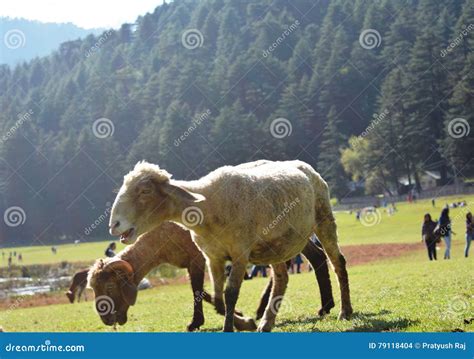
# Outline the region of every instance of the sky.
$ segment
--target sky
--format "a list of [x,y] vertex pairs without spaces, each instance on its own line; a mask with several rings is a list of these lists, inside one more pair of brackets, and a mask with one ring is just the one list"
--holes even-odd
[[135,21],[138,16],[152,11],[164,1],[162,0],[52,0],[3,0],[0,9],[0,16],[24,18],[44,22],[54,22],[58,23],[71,22],[80,27],[88,29],[100,27],[103,28],[118,28],[121,24],[126,22],[130,23]]

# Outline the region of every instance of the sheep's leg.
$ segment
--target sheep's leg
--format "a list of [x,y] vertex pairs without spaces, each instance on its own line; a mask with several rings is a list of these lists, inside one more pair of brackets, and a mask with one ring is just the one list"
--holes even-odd
[[241,285],[246,271],[246,266],[248,262],[245,258],[240,257],[239,259],[232,262],[232,268],[229,277],[227,285],[225,291],[225,311],[224,332],[232,332],[234,329],[234,313],[240,290]]
[[339,315],[339,319],[348,319],[353,312],[351,304],[348,274],[346,268],[346,261],[338,245],[337,228],[332,212],[329,210],[319,214],[317,209],[316,214],[316,225],[314,229],[326,252],[332,264],[337,275],[341,294],[341,311]]
[[261,296],[260,303],[258,308],[256,312],[256,319],[261,319],[263,316],[266,307],[267,307],[269,300],[272,288],[273,280],[273,274],[272,274],[268,283],[266,287]]
[[277,314],[284,296],[288,282],[288,274],[287,267],[285,263],[281,263],[272,265],[273,273],[273,284],[269,302],[265,310],[263,318],[259,324],[257,331],[262,332],[269,332],[273,328]]
[[83,292],[83,287],[78,287],[80,288],[77,288],[76,292],[77,298],[77,302],[80,302],[81,301],[81,297]]
[[333,296],[326,255],[320,246],[310,241],[306,246],[302,252],[311,264],[314,269],[319,288],[321,299],[321,307],[318,312],[319,317],[329,313],[331,309],[335,306]]
[[204,324],[204,318],[202,302],[203,302],[204,290],[203,286],[204,284],[204,262],[202,266],[191,266],[188,270],[189,275],[191,280],[191,285],[193,293],[193,318],[191,323],[187,325],[187,330],[191,332],[195,330],[200,328],[200,326]]
[[224,294],[223,292],[225,280],[224,261],[217,260],[213,259],[209,259],[208,263],[209,271],[211,276],[211,280],[213,284],[214,296],[213,300],[215,308],[218,314],[225,315]]

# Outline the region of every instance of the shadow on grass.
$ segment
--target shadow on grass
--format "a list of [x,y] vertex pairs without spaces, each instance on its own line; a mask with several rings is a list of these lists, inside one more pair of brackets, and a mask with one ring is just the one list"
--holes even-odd
[[377,313],[369,312],[371,313],[364,313],[356,312],[353,316],[353,327],[345,331],[352,332],[372,332],[401,331],[411,326],[419,324],[421,322],[418,320],[413,320],[411,319],[398,317],[393,319],[389,318],[381,318],[382,315],[390,314],[391,312],[387,310],[383,310]]
[[[380,317],[391,314],[393,312],[386,310],[382,310],[376,313],[372,312],[355,312],[352,317],[347,323],[351,324],[351,328],[344,331],[349,332],[376,332],[397,331],[401,331],[410,327],[411,326],[419,324],[419,320],[414,320],[406,318],[402,318],[398,317],[393,319]],[[299,326],[307,324],[312,325],[312,328],[307,332],[324,332],[318,328],[318,323],[326,319],[323,317],[303,317],[305,318],[282,320],[284,321],[277,321],[275,327],[279,328],[292,325]],[[201,330],[203,332],[218,332],[222,330],[222,327],[214,327]]]

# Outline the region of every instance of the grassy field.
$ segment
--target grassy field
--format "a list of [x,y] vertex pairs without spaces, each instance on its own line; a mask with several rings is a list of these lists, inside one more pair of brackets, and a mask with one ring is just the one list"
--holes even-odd
[[[419,201],[415,204],[402,203],[397,205],[398,211],[395,215],[389,216],[384,209],[380,209],[377,216],[366,219],[367,224],[377,223],[371,226],[365,225],[355,220],[355,215],[344,212],[336,213],[341,245],[371,244],[384,243],[412,243],[420,240],[421,223],[425,212],[430,212],[434,219],[438,218],[441,208],[445,203],[463,200],[467,200],[469,209],[474,213],[474,196],[467,196],[463,197],[437,198],[437,208],[432,208],[430,200]],[[63,261],[92,261],[102,256],[109,241],[63,245],[57,246],[58,251],[57,255],[52,254],[50,246],[40,246],[9,248],[1,249],[6,252],[15,251],[23,254],[23,265],[36,264],[57,263]],[[453,221],[454,231],[459,234],[453,238],[454,242],[459,241],[464,242],[464,224],[466,208],[451,209],[451,217]],[[5,259],[0,259],[0,267],[7,265],[7,253]],[[124,246],[117,242],[119,251]]]
[[[349,271],[354,311],[354,315],[351,321],[338,321],[339,291],[336,280],[332,275],[336,307],[329,316],[319,320],[315,315],[320,303],[313,273],[290,275],[289,287],[277,321],[276,331],[433,331],[474,330],[474,263],[474,248],[469,259],[463,257],[465,208],[451,211],[455,233],[451,261],[428,262],[425,250],[416,250],[395,258],[350,267]],[[129,322],[118,331],[184,331],[192,315],[192,294],[189,284],[177,284],[159,287],[139,293],[137,304],[129,310]],[[356,221],[353,214],[337,213],[342,245],[420,242],[420,222],[425,212],[430,212],[437,218],[444,200],[438,200],[438,207],[434,211],[428,201],[398,205],[399,210],[392,218],[381,211],[379,224],[369,227]],[[11,308],[0,311],[0,325],[7,331],[110,331],[110,327],[105,327],[93,308],[93,301],[72,305],[61,304],[22,309],[16,309],[15,303]],[[83,244],[76,246],[60,246],[58,255],[53,256],[48,249],[34,248],[30,254],[35,254],[36,262],[48,263],[58,260],[92,260],[103,253],[105,243]],[[258,278],[244,283],[238,305],[247,315],[253,315],[266,280]],[[218,331],[222,325],[222,320],[209,305],[205,304],[206,323],[201,330]],[[471,211],[474,197],[465,197]],[[458,198],[450,198],[445,201],[453,202]],[[22,250],[26,257],[27,249]]]
[[[337,308],[327,317],[318,320],[315,315],[319,302],[313,273],[291,275],[287,295],[281,307],[275,331],[450,331],[455,330],[474,331],[474,322],[468,324],[463,321],[473,318],[474,299],[473,260],[460,257],[462,249],[459,243],[454,249],[453,259],[449,261],[427,262],[425,251],[417,251],[400,258],[350,268],[351,291],[355,313],[351,321],[337,321]],[[119,327],[118,331],[183,331],[192,314],[191,306],[192,302],[191,290],[188,284],[164,286],[140,292],[137,303],[129,312],[129,322],[123,327]],[[6,331],[111,331],[110,327],[104,326],[93,308],[93,302],[89,302],[71,305],[67,304],[6,311],[0,313],[0,322]],[[244,283],[238,306],[246,314],[253,315],[261,292],[266,282],[262,277]],[[219,331],[223,320],[205,303],[206,324],[201,329],[208,331]],[[334,291],[338,306],[339,302],[337,285],[334,280]]]

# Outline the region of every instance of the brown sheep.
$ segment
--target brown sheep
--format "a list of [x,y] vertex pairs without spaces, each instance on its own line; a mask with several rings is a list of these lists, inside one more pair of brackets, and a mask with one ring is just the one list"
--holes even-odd
[[[191,181],[173,180],[168,172],[153,164],[141,161],[126,176],[114,202],[109,222],[110,234],[121,237],[123,243],[132,244],[139,235],[151,230],[167,220],[175,221],[192,229],[194,241],[205,255],[210,270],[216,304],[225,307],[224,331],[233,331],[234,311],[248,262],[260,265],[271,264],[274,274],[269,303],[259,324],[258,331],[271,331],[275,323],[278,307],[275,303],[283,298],[288,282],[288,275],[285,262],[304,250],[308,244],[311,233],[315,231],[336,272],[341,294],[340,320],[349,318],[353,311],[350,298],[349,282],[345,259],[339,247],[336,222],[331,208],[328,186],[322,177],[309,165],[301,161],[257,161],[239,166],[224,166],[197,180]],[[232,261],[232,269],[224,293],[225,277],[225,263],[228,259]]]
[[84,298],[87,302],[87,296],[85,290],[87,283],[87,278],[89,269],[85,269],[75,273],[72,278],[71,285],[69,289],[66,293],[66,295],[71,303],[75,302],[74,301],[77,295],[77,301],[80,302],[80,299],[83,293],[84,294]]
[[[137,286],[147,273],[161,264],[167,263],[180,268],[186,268],[189,274],[194,298],[194,306],[193,319],[187,327],[187,331],[194,331],[204,324],[204,318],[202,306],[203,300],[212,303],[212,297],[203,290],[204,280],[205,258],[194,243],[188,230],[173,222],[166,222],[159,227],[141,236],[133,245],[126,248],[112,258],[100,259],[90,268],[88,278],[88,286],[94,290],[97,311],[105,325],[123,324],[127,323],[127,312],[129,307],[135,303],[137,295]],[[235,312],[235,325],[238,330],[256,330],[254,319],[241,316],[239,312]]]

